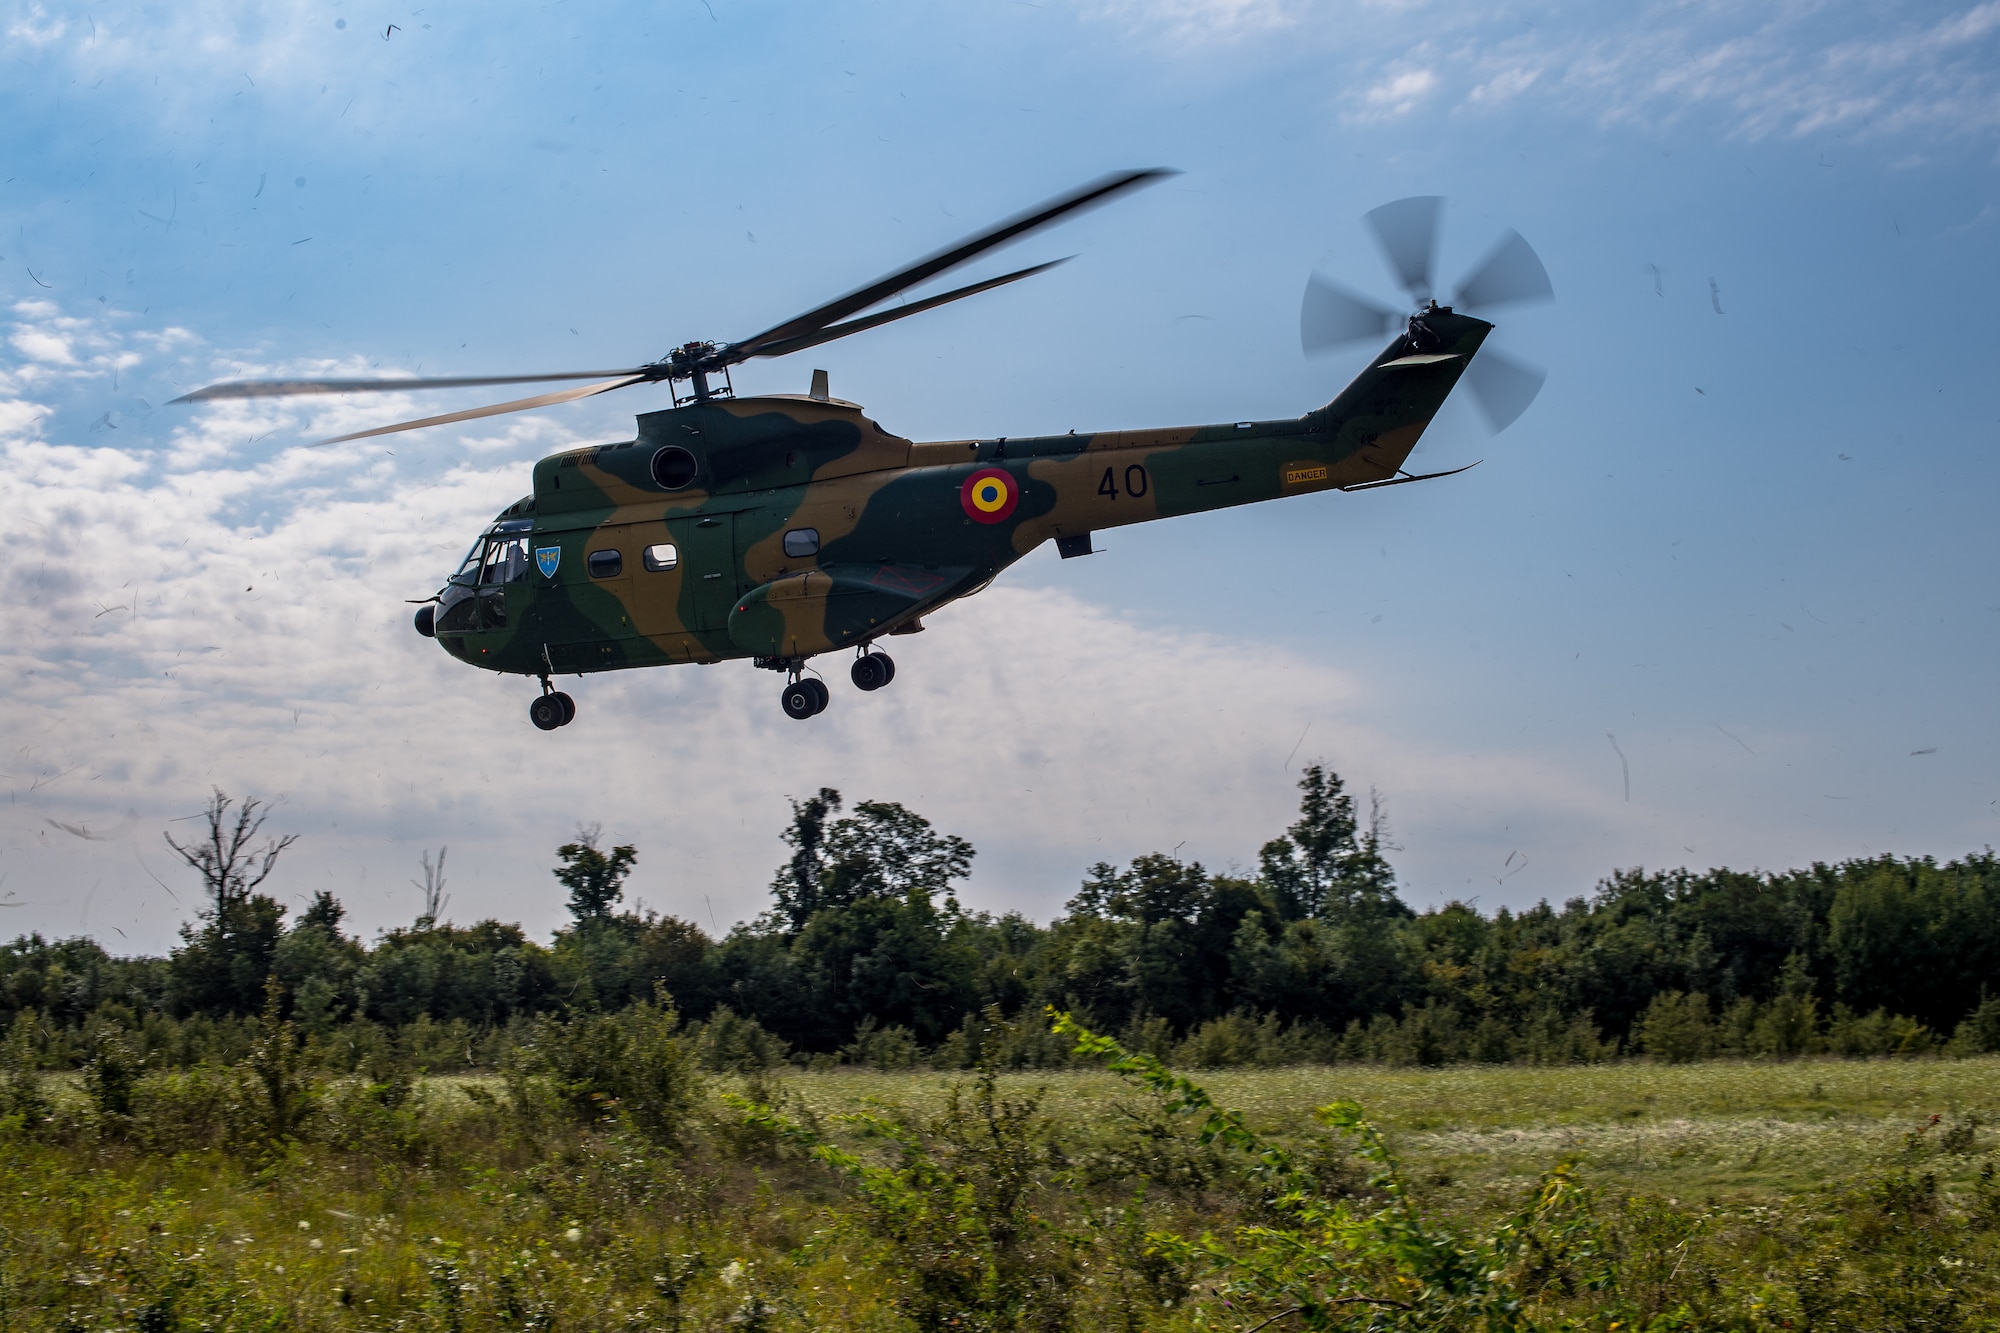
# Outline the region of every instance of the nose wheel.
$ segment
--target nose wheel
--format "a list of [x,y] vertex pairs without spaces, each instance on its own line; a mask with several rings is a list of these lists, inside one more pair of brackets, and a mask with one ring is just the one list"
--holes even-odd
[[543,679],[544,693],[533,700],[529,708],[530,719],[537,728],[546,731],[566,725],[573,720],[576,714],[576,706],[573,699],[567,693],[553,690],[548,681]]

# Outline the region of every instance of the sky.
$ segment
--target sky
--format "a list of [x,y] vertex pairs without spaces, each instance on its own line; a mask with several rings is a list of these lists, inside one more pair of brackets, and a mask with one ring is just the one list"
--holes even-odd
[[[1448,3],[1444,0],[1165,0],[487,5],[203,0],[79,5],[0,3],[0,531],[8,545],[0,608],[0,933],[91,934],[116,952],[166,950],[199,898],[161,834],[185,835],[212,787],[269,802],[269,831],[298,835],[266,889],[291,908],[327,888],[365,936],[416,917],[421,853],[449,847],[447,917],[562,924],[553,849],[585,824],[640,849],[627,897],[721,932],[764,908],[792,795],[899,800],[978,848],[966,904],[1049,919],[1093,864],[1159,851],[1243,871],[1294,816],[1300,768],[1321,761],[1382,803],[1406,900],[1497,908],[1584,895],[1618,867],[1775,869],[1876,854],[1963,856],[1999,837],[1996,338],[1984,314],[2000,295],[2000,3]],[[1296,416],[1329,400],[1376,349],[1305,357],[1297,306],[1312,271],[1401,304],[1360,215],[1413,193],[1448,197],[1439,270],[1449,283],[1512,226],[1547,263],[1558,299],[1498,314],[1493,345],[1549,371],[1540,399],[1500,436],[1454,394],[1412,464],[1464,475],[1381,492],[1306,497],[1105,533],[1088,560],[1040,551],[895,646],[896,684],[864,696],[832,665],[833,707],[803,725],[779,712],[777,677],[735,662],[575,680],[576,724],[543,734],[525,716],[535,685],[462,666],[408,622],[544,453],[632,436],[631,415],[668,405],[651,386],[534,413],[314,449],[314,438],[487,401],[477,392],[167,406],[216,378],[280,374],[496,374],[631,366],[686,340],[743,337],[1105,171],[1153,165],[1183,174],[995,254],[939,287],[1070,254],[1075,261],[1026,283],[736,374],[739,392],[804,392],[815,367],[892,432],[926,440]]]

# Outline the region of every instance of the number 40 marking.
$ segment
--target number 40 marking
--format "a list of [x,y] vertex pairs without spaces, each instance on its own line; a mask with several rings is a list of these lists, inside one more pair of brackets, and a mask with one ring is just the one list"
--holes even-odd
[[[1124,469],[1125,494],[1131,498],[1142,498],[1147,494],[1149,482],[1145,468],[1137,463]],[[1106,467],[1097,490],[1098,495],[1114,500],[1119,497],[1114,468]]]

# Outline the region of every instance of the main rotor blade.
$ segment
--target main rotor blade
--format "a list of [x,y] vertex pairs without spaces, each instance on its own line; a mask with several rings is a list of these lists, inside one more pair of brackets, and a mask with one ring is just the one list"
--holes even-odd
[[171,400],[169,404],[275,396],[474,387],[573,379],[599,379],[607,377],[636,375],[644,372],[636,369],[488,377],[331,379],[301,379],[238,381],[213,384]]
[[1364,216],[1399,283],[1419,307],[1430,299],[1434,290],[1432,275],[1439,217],[1444,200],[1436,196],[1417,196],[1394,201],[1371,210]]
[[872,328],[1035,275],[1069,261],[1068,256],[977,283],[900,307],[893,310],[831,326],[816,333],[764,346],[750,355],[760,357],[782,356]]
[[1302,348],[1308,354],[1365,339],[1380,337],[1394,328],[1398,320],[1396,312],[1316,275],[1311,275],[1308,281],[1300,311],[1300,336]]
[[508,402],[374,428],[311,442],[308,447],[316,447],[433,426],[503,414],[571,401],[646,381],[648,376],[637,374]]
[[1487,348],[1480,348],[1463,374],[1473,390],[1474,397],[1492,432],[1496,434],[1508,427],[1524,412],[1538,394],[1548,374],[1543,369],[1526,365]]
[[1462,280],[1451,304],[1457,309],[1474,310],[1516,302],[1553,298],[1553,288],[1544,266],[1535,252],[1518,232],[1509,230],[1475,270]]
[[1072,213],[1106,201],[1123,192],[1178,173],[1163,168],[1123,172],[1100,179],[1002,223],[828,303],[739,342],[719,349],[719,364],[730,364],[765,353],[766,347],[807,337],[842,319],[873,306],[903,290]]

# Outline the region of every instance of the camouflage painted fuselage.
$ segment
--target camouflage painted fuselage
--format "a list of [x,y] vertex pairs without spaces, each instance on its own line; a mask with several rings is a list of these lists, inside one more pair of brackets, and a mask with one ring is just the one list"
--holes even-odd
[[[435,618],[438,641],[455,657],[488,669],[536,676],[751,657],[776,666],[910,629],[929,611],[974,592],[1042,543],[1134,523],[1393,479],[1492,326],[1444,311],[1426,316],[1429,337],[1399,337],[1331,403],[1296,419],[1181,428],[921,443],[889,434],[851,403],[794,396],[716,399],[638,417],[638,439],[558,453],[535,464],[532,496],[505,510],[443,592]],[[672,448],[693,478],[674,490],[661,483],[659,461]]]

